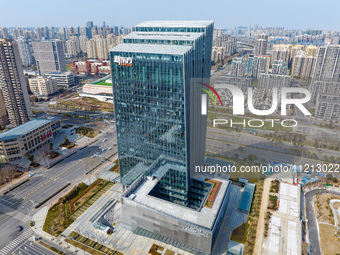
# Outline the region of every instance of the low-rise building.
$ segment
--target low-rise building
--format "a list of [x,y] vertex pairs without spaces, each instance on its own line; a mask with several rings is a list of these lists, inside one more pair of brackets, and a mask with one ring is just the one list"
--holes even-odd
[[65,73],[57,72],[54,72],[46,74],[46,77],[51,77],[56,83],[57,87],[69,88],[70,87],[74,86],[75,84],[74,76],[72,72],[63,72]]
[[83,60],[85,61],[73,61],[70,66],[72,71],[76,74],[95,75],[108,75],[111,73],[110,66],[110,62],[107,60],[87,59]]
[[113,95],[112,84],[111,75],[105,77],[90,83],[86,84],[82,87],[82,92],[84,92],[79,95],[83,97],[88,97],[95,98],[101,101],[109,102],[113,103]]
[[55,135],[60,132],[61,128],[61,118],[57,117],[46,117],[44,118],[39,118],[32,120],[0,134],[0,161],[5,161],[9,162],[22,159],[41,148],[43,145],[51,143],[54,139]]
[[45,78],[43,77],[35,77],[37,78],[33,78],[29,79],[29,84],[31,92],[32,92],[39,95],[48,97],[49,96],[53,95],[58,92],[57,82],[50,77]]

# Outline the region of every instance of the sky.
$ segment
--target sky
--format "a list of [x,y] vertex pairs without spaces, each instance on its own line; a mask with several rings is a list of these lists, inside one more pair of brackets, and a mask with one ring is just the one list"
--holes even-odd
[[93,20],[95,25],[101,26],[104,20],[108,26],[119,26],[130,27],[146,20],[215,20],[215,28],[232,28],[243,25],[247,26],[256,24],[266,27],[284,27],[288,29],[309,29],[340,30],[340,0],[287,0],[283,1],[273,0],[122,0],[35,0],[0,0],[1,11],[0,20],[0,27],[16,27],[59,26],[85,26],[88,20]]

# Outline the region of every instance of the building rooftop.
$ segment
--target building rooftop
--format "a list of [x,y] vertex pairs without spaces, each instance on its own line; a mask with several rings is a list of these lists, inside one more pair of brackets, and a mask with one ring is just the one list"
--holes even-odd
[[192,46],[186,46],[166,45],[146,44],[137,44],[123,43],[118,45],[110,50],[112,52],[124,52],[143,53],[147,53],[177,55],[182,55],[192,49]]
[[54,121],[60,119],[60,117],[49,117],[51,118],[43,119],[38,118],[25,123],[14,128],[4,132],[0,134],[0,141],[4,140],[13,139],[20,137],[44,125],[52,121]]
[[205,27],[213,23],[213,21],[195,21],[191,20],[177,21],[168,21],[162,20],[164,21],[145,21],[135,26],[138,27]]
[[219,191],[211,208],[203,207],[199,211],[183,206],[149,195],[150,192],[158,182],[157,178],[147,177],[145,181],[137,188],[133,191],[129,198],[136,202],[144,205],[166,214],[197,225],[204,227],[208,229],[212,229],[214,225],[217,216],[224,197],[226,194],[229,185],[229,181],[221,179],[215,179],[222,183]]
[[187,41],[195,40],[203,35],[203,33],[190,33],[170,32],[132,32],[124,37],[124,39],[145,39],[164,40],[189,40]]

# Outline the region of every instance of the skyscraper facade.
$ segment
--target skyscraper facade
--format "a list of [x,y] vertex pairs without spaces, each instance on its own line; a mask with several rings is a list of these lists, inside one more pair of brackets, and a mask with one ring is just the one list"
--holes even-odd
[[33,62],[30,48],[29,43],[27,39],[27,38],[21,36],[19,37],[18,37],[17,41],[19,52],[21,59],[23,67],[24,66],[28,66],[33,64]]
[[28,94],[26,80],[25,80],[21,62],[18,47],[16,42],[9,39],[2,39],[0,42],[0,88],[2,92],[3,97],[6,108],[9,121],[12,126],[17,126],[24,123],[28,121],[32,114],[31,106]]
[[51,72],[65,72],[66,68],[65,55],[63,51],[63,45],[61,41],[57,40],[53,41],[49,41],[33,42],[33,49],[39,74],[40,75],[44,75]]
[[193,166],[204,162],[206,118],[200,115],[200,105],[201,91],[193,81],[195,78],[209,84],[213,26],[213,22],[145,22],[136,26],[136,32],[126,37],[123,43],[112,49],[110,53],[116,116],[119,157],[120,170],[123,184],[129,186],[141,173],[153,174],[154,170],[162,164],[168,162],[178,166],[176,171],[167,174],[177,176],[178,185],[188,191],[191,184],[190,173],[194,171]]

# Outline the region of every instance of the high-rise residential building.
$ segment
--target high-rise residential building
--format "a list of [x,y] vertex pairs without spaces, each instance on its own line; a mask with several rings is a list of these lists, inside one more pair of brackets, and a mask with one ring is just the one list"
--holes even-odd
[[55,31],[54,27],[51,27],[50,39],[55,39]]
[[95,58],[96,60],[97,56],[97,50],[96,43],[94,39],[91,39],[86,42],[87,53],[87,57],[90,58]]
[[70,39],[66,41],[67,56],[68,55],[70,57],[74,57],[79,55],[81,51],[80,48],[80,41],[78,36],[70,36]]
[[6,108],[9,121],[12,126],[17,126],[24,123],[28,121],[32,114],[31,106],[28,94],[26,81],[24,75],[20,58],[18,47],[16,42],[9,39],[0,39],[0,88],[2,92],[3,97]]
[[31,50],[27,38],[20,36],[19,38],[18,36],[17,42],[20,56],[22,63],[23,66],[28,66],[33,64],[32,56],[31,54]]
[[0,127],[3,127],[10,123],[9,122],[8,118],[5,104],[1,89],[0,90]]
[[319,48],[317,54],[316,58],[316,62],[313,75],[313,79],[319,80],[336,81],[340,81],[340,45],[327,45]]
[[288,69],[288,63],[283,61],[284,60],[275,60],[272,65],[272,71],[271,73],[273,74],[288,75],[289,70]]
[[9,39],[10,38],[8,32],[7,28],[6,27],[2,27],[1,29],[0,27],[0,38],[7,39],[5,38]]
[[24,37],[28,39],[33,40],[35,39],[35,35],[33,31],[31,30],[27,30],[25,31],[24,32]]
[[291,45],[277,44],[279,45],[274,45],[273,48],[271,58],[271,63],[273,64],[275,60],[281,60],[288,63],[290,60],[290,50],[292,47]]
[[334,121],[339,121],[340,119],[340,94],[324,93],[320,93],[319,96],[316,101],[316,106],[315,117],[319,119],[329,120]]
[[302,45],[297,44],[299,45],[295,45],[291,48],[290,55],[290,59],[288,60],[292,61],[292,60],[296,54],[299,54],[302,50],[303,52],[304,46]]
[[102,59],[108,59],[108,51],[106,41],[102,36],[98,35],[97,35],[92,39],[94,39],[96,46],[97,54],[97,58]]
[[277,88],[286,87],[290,87],[291,85],[291,78],[289,75],[269,74],[262,74],[259,76],[259,80],[258,87],[263,89],[268,90],[272,89],[273,87]]
[[89,38],[87,39],[91,39],[92,37],[92,31],[93,25],[93,21],[88,21],[86,24],[86,36]]
[[312,56],[316,57],[318,49],[319,48],[313,45],[309,45],[305,47],[305,51],[307,55],[308,56]]
[[63,46],[62,42],[58,40],[50,41],[33,42],[33,49],[36,61],[37,68],[40,75],[44,75],[51,72],[65,72],[66,68],[65,55],[63,50]]
[[246,72],[248,76],[251,76],[255,78],[258,78],[260,74],[264,73],[268,73],[270,61],[270,56],[268,55],[249,55],[248,57],[247,72]]
[[86,26],[86,27],[91,28],[94,26],[93,21],[87,21]]
[[80,37],[79,35],[79,40],[80,52],[83,53],[87,53],[87,43],[88,39],[86,35],[81,35]]
[[50,34],[49,29],[46,25],[44,28],[44,31],[45,39],[50,39]]
[[316,80],[314,79],[311,84],[309,90],[311,93],[311,99],[315,101],[316,100],[318,99],[320,94],[331,94],[336,95],[340,94],[340,82],[336,82],[320,80]]
[[291,76],[296,77],[307,78],[311,78],[314,70],[316,57],[315,57],[311,55],[308,56],[305,52],[301,51],[294,56],[292,64],[292,69]]
[[21,28],[17,28],[12,30],[13,38],[15,40],[16,40],[20,37],[24,35],[23,30]]
[[43,39],[44,37],[44,35],[43,28],[40,27],[36,27],[35,35],[35,39],[39,41]]
[[212,49],[212,58],[211,60],[216,63],[223,61],[225,57],[225,48],[223,47],[215,47],[215,45]]
[[266,34],[258,34],[255,42],[254,55],[266,55],[268,39],[268,35]]
[[31,92],[42,96],[49,96],[53,95],[58,92],[57,82],[56,82],[50,77],[45,77],[47,78],[41,77],[35,77],[37,78],[33,78],[29,79],[29,85]]
[[[236,44],[237,44],[236,40],[237,40],[235,36],[232,36],[227,34],[223,32],[223,29],[214,29],[213,44],[214,48],[215,50],[215,56],[217,51],[218,53],[218,55],[229,55],[233,54],[236,50]],[[220,47],[222,47],[224,48],[223,53]],[[213,58],[216,59],[216,58],[217,57]],[[217,48],[214,47],[219,47]]]
[[117,45],[117,36],[113,34],[108,34],[106,38],[106,43],[108,50],[109,50]]
[[207,108],[206,93],[199,88],[206,87],[199,82],[209,83],[213,27],[213,22],[207,21],[151,21],[138,24],[135,32],[121,44],[110,50],[111,68],[117,131],[117,138],[120,172],[124,190],[121,200],[122,208],[122,225],[137,234],[144,233],[167,239],[170,244],[180,246],[200,254],[210,254],[226,209],[229,189],[229,183],[221,180],[220,199],[214,203],[214,209],[203,208],[204,196],[209,193],[211,184],[195,178],[195,166],[204,164],[204,160],[207,117],[201,114],[202,106]]
[[77,52],[76,42],[72,40],[67,40],[66,43],[67,54],[65,55],[68,57],[74,57],[78,55]]
[[245,76],[247,70],[247,66],[242,57],[238,57],[240,58],[235,58],[232,60],[231,67],[231,76],[241,76],[239,77]]

